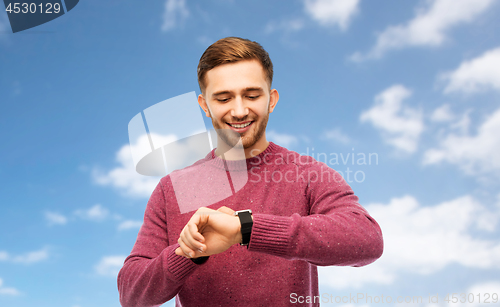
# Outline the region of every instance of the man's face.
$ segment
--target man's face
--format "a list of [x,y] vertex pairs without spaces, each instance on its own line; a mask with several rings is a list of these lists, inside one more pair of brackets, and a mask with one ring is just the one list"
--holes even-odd
[[270,90],[262,65],[257,60],[246,60],[219,66],[206,73],[206,86],[204,95],[200,95],[198,100],[206,115],[211,117],[214,129],[227,129],[218,132],[219,136],[231,147],[235,146],[241,136],[244,149],[259,148],[267,144],[265,137],[265,131],[269,115],[273,110],[279,98],[278,93],[275,89]]

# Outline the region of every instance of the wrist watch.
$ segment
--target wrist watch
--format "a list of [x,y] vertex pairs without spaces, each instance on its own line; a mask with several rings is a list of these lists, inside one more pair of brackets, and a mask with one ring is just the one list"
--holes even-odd
[[234,215],[239,217],[241,225],[242,242],[239,244],[242,246],[247,246],[247,249],[250,241],[250,239],[253,225],[252,212],[249,208],[248,210],[244,210],[238,211],[235,212]]

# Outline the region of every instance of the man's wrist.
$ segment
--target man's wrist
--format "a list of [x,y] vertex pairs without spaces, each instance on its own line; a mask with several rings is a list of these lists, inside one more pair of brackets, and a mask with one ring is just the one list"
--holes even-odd
[[235,223],[236,227],[235,238],[233,245],[235,244],[239,244],[242,242],[241,225],[240,221],[238,216],[234,216]]

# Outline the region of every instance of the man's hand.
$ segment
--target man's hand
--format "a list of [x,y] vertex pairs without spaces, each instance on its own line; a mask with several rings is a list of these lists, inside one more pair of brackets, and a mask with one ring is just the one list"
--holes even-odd
[[203,207],[197,210],[183,229],[178,240],[180,247],[174,252],[178,255],[190,258],[194,258],[216,254],[223,252],[233,245],[241,242],[241,225],[238,217],[234,215],[234,211],[224,206],[217,210],[213,210],[208,208]]

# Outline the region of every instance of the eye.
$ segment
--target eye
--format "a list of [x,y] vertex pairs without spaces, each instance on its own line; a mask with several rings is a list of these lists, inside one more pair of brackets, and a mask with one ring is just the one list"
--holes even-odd
[[217,101],[223,103],[227,102],[229,99],[230,98],[218,98]]
[[253,95],[251,96],[247,96],[249,99],[254,100],[259,98],[261,96],[259,95]]

